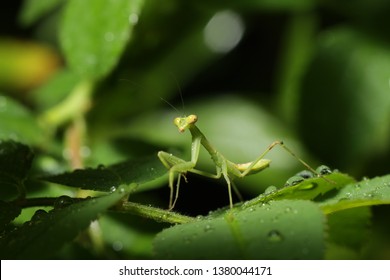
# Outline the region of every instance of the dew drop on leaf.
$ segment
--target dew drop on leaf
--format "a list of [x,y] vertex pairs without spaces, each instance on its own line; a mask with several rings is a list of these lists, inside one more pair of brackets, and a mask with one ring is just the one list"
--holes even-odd
[[318,167],[317,166],[316,172],[321,175],[325,175],[330,174],[332,173],[331,169],[327,166],[326,165],[322,165]]
[[72,204],[73,202],[71,197],[63,195],[57,198],[54,203],[54,208],[63,208],[68,206]]
[[100,163],[97,167],[97,169],[105,169],[105,165],[101,164]]
[[273,242],[281,242],[283,239],[283,237],[281,233],[277,230],[272,230],[268,233],[267,237],[268,241]]
[[123,248],[123,244],[122,242],[118,240],[119,241],[115,241],[112,243],[112,247],[114,251],[118,251],[117,252],[122,250]]
[[191,243],[191,239],[190,238],[186,236],[186,237],[183,238],[183,240],[185,244],[190,244]]
[[286,187],[291,186],[297,185],[298,184],[303,181],[304,181],[304,178],[301,176],[293,176],[289,178],[285,184]]
[[47,216],[47,212],[45,210],[41,209],[37,210],[34,214],[31,219],[31,221],[36,222],[40,221],[41,219],[45,217],[46,214]]
[[269,188],[268,186],[264,192],[264,194],[269,194],[277,190],[277,187],[275,186],[269,186]]
[[305,178],[303,179],[308,179],[314,177],[314,175],[311,171],[307,170],[304,170],[300,172],[295,175],[298,176]]
[[209,232],[213,230],[212,226],[208,224],[208,225],[205,226],[204,231],[205,232]]

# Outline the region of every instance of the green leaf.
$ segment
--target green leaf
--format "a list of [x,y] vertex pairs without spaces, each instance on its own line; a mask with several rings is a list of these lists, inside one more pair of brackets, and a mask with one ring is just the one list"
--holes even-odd
[[[136,257],[144,259],[145,258],[151,258],[152,250],[152,242],[154,235],[154,231],[143,229],[139,223],[146,224],[145,220],[134,220],[135,217],[129,217],[129,215],[123,215],[117,214],[113,217],[108,215],[104,216],[98,221],[103,233],[105,242],[111,245],[114,251],[119,251],[121,255],[126,254],[125,258],[132,258]],[[134,223],[138,223],[137,227],[134,226]],[[122,237],[126,235],[126,239]]]
[[2,232],[8,224],[16,218],[21,213],[21,209],[15,205],[4,201],[0,201],[0,232]]
[[23,226],[5,236],[0,237],[0,253],[1,259],[46,259],[53,255],[66,243],[74,239],[80,232],[88,227],[92,221],[98,218],[98,215],[102,213],[112,206],[122,198],[126,192],[130,190],[132,186],[124,187],[124,185],[121,189],[108,195],[103,196],[86,200],[63,208],[55,209],[47,213],[40,210],[36,214],[40,217],[33,217],[30,222],[26,222]]
[[44,134],[41,128],[36,121],[30,111],[10,98],[0,94],[0,139],[11,139],[23,142],[34,145],[42,143]]
[[369,236],[369,229],[371,217],[371,212],[369,207],[359,207],[333,213],[327,216],[328,224],[328,244],[326,252],[326,258],[329,259],[361,259],[360,253],[363,246],[367,243]]
[[140,184],[148,182],[158,178],[166,174],[167,170],[159,160],[156,154],[154,156],[125,161],[117,164],[106,166],[99,166],[96,168],[81,169],[71,172],[43,178],[43,180],[59,184],[86,189],[100,191],[112,191],[112,189],[124,184],[128,184],[133,183]]
[[19,20],[23,25],[27,26],[32,24],[42,17],[48,13],[64,1],[65,0],[25,0],[23,4],[21,12],[19,16]]
[[326,32],[320,38],[318,49],[307,72],[303,85],[300,108],[298,109],[302,135],[307,146],[324,160],[332,163],[345,170],[360,170],[371,165],[374,158],[388,154],[388,144],[390,140],[390,98],[389,89],[390,51],[388,43],[377,40],[366,34],[347,28],[338,28]]
[[60,41],[69,65],[74,71],[85,78],[97,79],[109,73],[118,61],[130,37],[133,25],[132,18],[138,18],[143,0],[137,0],[132,1],[124,0],[118,0],[114,1],[106,0],[93,0],[89,1],[69,0],[65,9],[64,18],[60,31]]
[[390,175],[385,175],[387,176],[377,177],[369,180],[365,180],[355,183],[349,184],[343,188],[334,196],[320,203],[321,207],[325,213],[330,213],[343,210],[357,207],[377,205],[384,204],[390,204]]
[[323,257],[324,251],[324,217],[321,211],[312,201],[275,201],[265,205],[259,205],[240,211],[228,211],[225,215],[214,218],[205,218],[195,222],[175,226],[165,230],[156,236],[154,243],[154,251],[157,259],[319,259]]
[[2,189],[9,186],[20,189],[30,169],[31,165],[34,155],[29,147],[19,143],[12,141],[0,141],[0,185]]
[[[243,204],[242,208],[247,208],[252,206],[258,204],[266,203],[272,200],[292,199],[296,199],[319,200],[324,198],[324,195],[332,191],[337,190],[343,187],[352,182],[355,182],[355,179],[346,174],[341,173],[337,172],[332,173],[321,177],[310,178],[303,181],[294,185],[286,186],[282,188],[269,191],[266,190],[264,193],[253,199]],[[291,178],[295,178],[295,176]]]
[[70,94],[80,81],[78,76],[74,73],[67,69],[63,69],[63,70],[56,72],[51,79],[33,92],[34,97],[37,104],[41,110],[50,108],[58,104],[65,99]]

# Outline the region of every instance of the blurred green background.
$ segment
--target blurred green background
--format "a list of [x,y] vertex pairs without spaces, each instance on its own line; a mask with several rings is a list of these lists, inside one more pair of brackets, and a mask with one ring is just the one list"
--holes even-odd
[[[219,151],[232,161],[241,162],[253,160],[275,140],[282,140],[298,155],[315,167],[324,164],[352,175],[359,179],[364,176],[372,177],[389,173],[390,135],[390,2],[385,0],[280,0],[206,1],[152,0],[116,1],[100,0],[86,1],[64,0],[10,2],[0,10],[0,138],[20,141],[36,148],[36,173],[51,174],[82,167],[116,163],[121,160],[157,153],[161,149],[189,158],[191,136],[179,134],[171,122],[176,115],[197,114],[199,127]],[[224,182],[217,182],[190,175],[188,184],[182,186],[176,210],[195,215],[202,214],[227,204],[228,198]],[[288,178],[303,168],[297,161],[281,149],[276,148],[266,156],[273,160],[270,169],[236,182],[245,197],[254,197],[270,185],[281,187]],[[165,180],[161,180],[139,195],[136,200],[161,206],[168,205],[168,188]],[[206,153],[201,153],[199,169],[213,170],[213,164]],[[380,226],[389,207],[375,207],[373,213],[380,212],[373,221]],[[387,235],[384,229],[377,234]]]

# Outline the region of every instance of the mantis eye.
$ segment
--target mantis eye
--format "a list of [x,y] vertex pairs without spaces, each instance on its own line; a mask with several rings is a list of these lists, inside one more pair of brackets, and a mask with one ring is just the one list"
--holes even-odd
[[193,124],[197,122],[198,117],[195,115],[189,115],[187,118],[189,124]]
[[177,125],[177,128],[180,124],[180,118],[178,117],[176,118],[175,118],[173,122],[176,127]]

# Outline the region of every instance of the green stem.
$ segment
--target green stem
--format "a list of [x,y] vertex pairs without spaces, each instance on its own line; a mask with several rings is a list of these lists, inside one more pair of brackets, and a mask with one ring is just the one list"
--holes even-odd
[[91,101],[90,99],[93,91],[93,82],[89,81],[83,81],[78,84],[75,87],[70,93],[66,99],[56,106],[51,108],[45,112],[40,116],[40,121],[44,124],[50,127],[57,127],[74,118],[85,113],[85,111],[89,109]]
[[[196,218],[191,217],[183,215],[170,211],[163,209],[158,208],[144,205],[132,202],[123,202],[111,208],[112,212],[113,211],[128,213],[151,219],[159,222],[163,222],[175,224],[181,224],[191,222],[196,220]],[[19,199],[12,202],[21,208],[50,206],[54,206],[59,197],[39,197],[37,198]],[[69,198],[71,203],[75,203],[88,199],[86,198]]]
[[132,202],[124,202],[116,206],[113,210],[128,213],[134,214],[139,216],[149,218],[159,222],[163,222],[175,224],[179,224],[188,223],[196,220],[195,218],[183,215],[170,211],[154,207],[144,205]]

